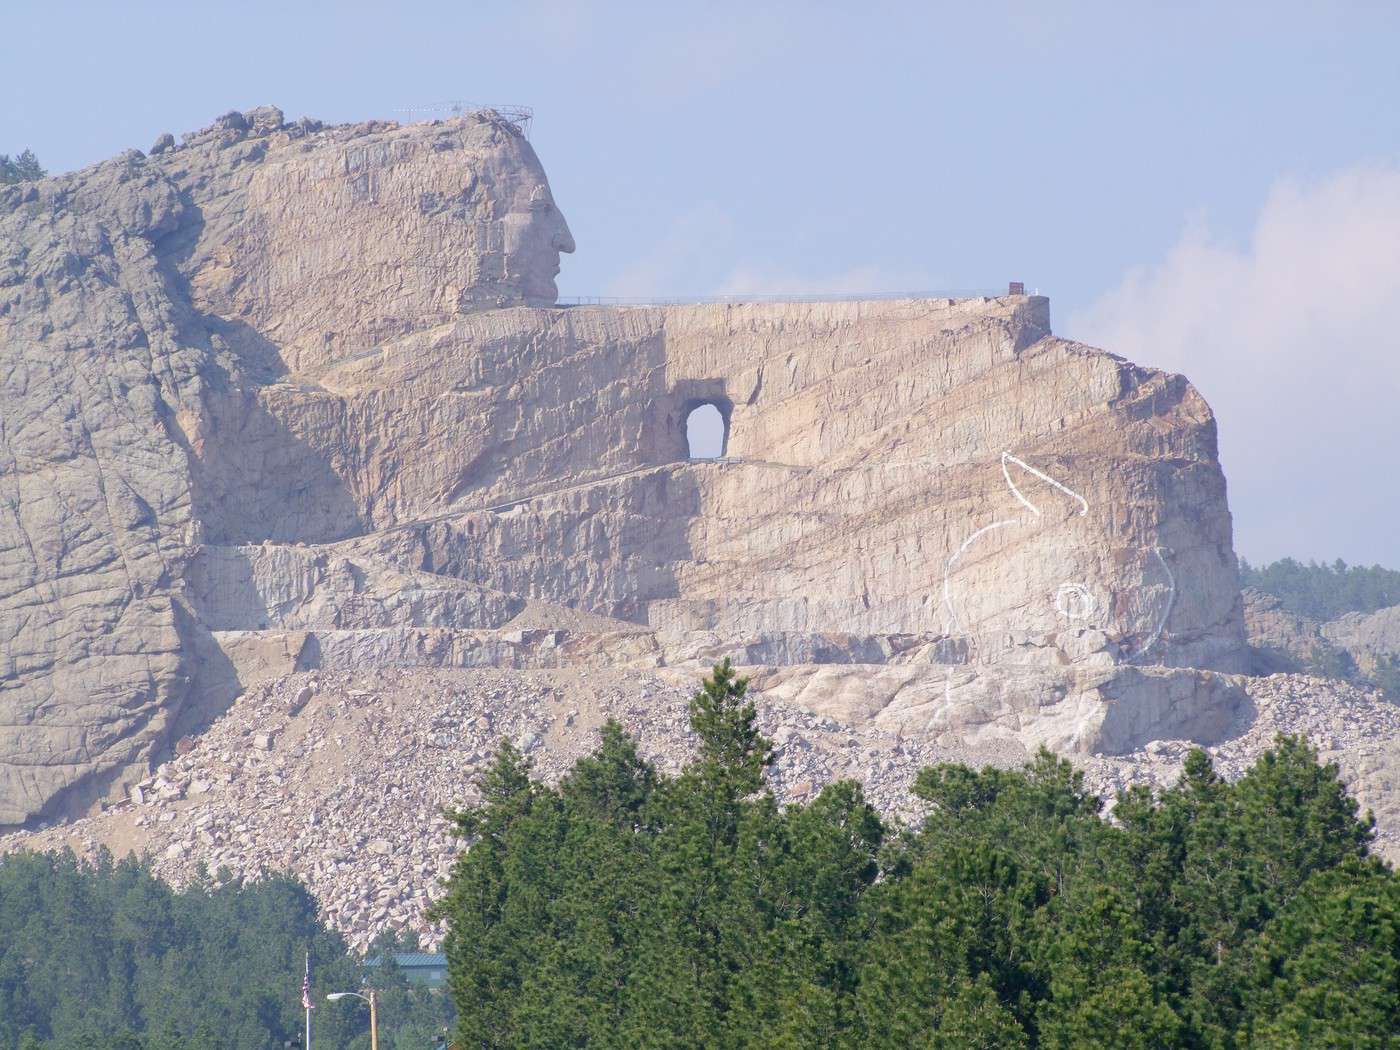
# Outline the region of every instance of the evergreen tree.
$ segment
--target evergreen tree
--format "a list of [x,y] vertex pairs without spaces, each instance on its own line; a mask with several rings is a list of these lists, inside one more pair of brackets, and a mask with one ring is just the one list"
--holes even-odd
[[1400,1038],[1400,885],[1393,873],[1373,861],[1349,859],[1308,879],[1262,931],[1254,950],[1244,996],[1246,1004],[1238,1045],[1292,1050],[1306,1048],[1392,1048]]
[[1321,621],[1332,620],[1348,612],[1370,612],[1400,604],[1400,572],[1378,566],[1350,566],[1340,559],[1331,564],[1312,562],[1304,564],[1290,558],[1286,558],[1258,567],[1240,559],[1241,584],[1278,597],[1284,608],[1300,615]]
[[480,808],[457,816],[470,841],[440,911],[450,924],[451,983],[462,1007],[460,1046],[702,1048],[834,1047],[1217,1048],[1383,1045],[1399,1027],[1400,893],[1393,872],[1368,856],[1373,827],[1306,743],[1285,736],[1235,785],[1220,779],[1203,751],[1189,753],[1180,782],[1157,797],[1140,787],[1120,794],[1110,823],[1071,765],[1043,751],[1019,771],[939,765],[920,772],[914,791],[929,807],[923,826],[890,836],[853,782],[834,783],[809,804],[780,807],[763,781],[772,754],[742,680],[721,663],[690,703],[699,755],[678,777],[660,777],[615,724],[605,728],[600,745],[554,789],[532,782],[520,756],[507,747],[488,775]]
[[36,180],[44,177],[47,173],[41,166],[32,150],[26,149],[12,159],[8,155],[0,154],[0,185]]
[[[772,755],[744,683],[727,663],[716,667],[690,705],[699,753],[678,776],[661,776],[615,722],[556,787],[534,781],[527,759],[507,743],[481,778],[481,803],[450,814],[466,842],[435,915],[448,921],[449,982],[460,1048],[901,1048],[1008,1047],[1046,1050],[1393,1046],[1400,1031],[1400,881],[1370,853],[1373,825],[1305,741],[1283,736],[1235,784],[1221,779],[1202,750],[1188,754],[1179,783],[1157,795],[1139,787],[1119,794],[1109,822],[1070,764],[1043,751],[1018,771],[939,765],[920,771],[914,790],[928,809],[920,826],[890,833],[853,782],[834,782],[808,804],[780,806],[764,780]],[[384,1050],[431,1045],[450,1021],[451,1000],[409,985],[391,960],[414,941],[384,935],[372,947],[368,972],[316,918],[315,902],[295,880],[274,874],[246,884],[220,873],[174,891],[138,862],[17,854],[0,859],[0,1050],[265,1050],[300,1038],[300,953],[310,947],[317,989],[376,988]],[[323,1005],[316,1022],[321,1046],[367,1050],[366,1011],[347,1001]]]
[[[154,877],[146,865],[131,858],[117,863],[103,853],[92,863],[81,863],[71,855],[16,854],[0,857],[0,1048],[134,1047],[139,1050],[197,1047],[218,1050],[261,1050],[299,1039],[302,1025],[299,985],[304,953],[309,947],[316,985],[355,989],[360,983],[360,966],[340,938],[318,922],[315,901],[297,881],[273,874],[255,882],[199,879],[178,892]],[[366,1028],[366,1020],[330,1008],[317,1015],[318,1036],[326,1047],[342,1047]],[[411,1012],[421,1018],[433,1002],[422,997]]]

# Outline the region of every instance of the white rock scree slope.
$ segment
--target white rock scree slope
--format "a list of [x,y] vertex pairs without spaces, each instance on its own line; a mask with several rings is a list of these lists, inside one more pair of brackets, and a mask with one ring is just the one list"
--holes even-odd
[[[865,730],[919,753],[1011,760],[1042,743],[1074,756],[1131,754],[1152,740],[1224,741],[1251,723],[1244,623],[1213,415],[1187,381],[1051,335],[1048,301],[1038,297],[556,308],[558,257],[575,246],[533,150],[514,124],[490,111],[420,125],[287,123],[269,106],[70,175],[0,190],[0,826],[111,812],[84,824],[93,842],[149,804],[152,767],[215,723],[221,734],[254,724],[252,697],[282,696],[288,682],[394,674],[396,718],[411,727],[416,676],[486,674],[519,683],[606,674],[640,726],[661,682],[680,687],[725,654],[752,674],[766,704],[845,727],[859,756]],[[714,404],[727,425],[723,459],[688,459],[685,419],[700,404]],[[273,749],[283,779],[259,782],[258,804],[271,806],[323,752]],[[180,858],[238,852],[209,829],[178,842]],[[582,721],[550,738],[570,753],[591,741]],[[209,784],[235,785],[245,774],[222,770]],[[870,771],[861,757],[824,772]]]
[[[175,883],[188,880],[202,864],[212,876],[225,866],[234,876],[254,878],[263,870],[291,870],[311,888],[328,919],[361,948],[384,928],[415,928],[430,945],[442,935],[422,919],[460,845],[440,816],[443,807],[478,800],[474,779],[503,737],[525,749],[538,774],[553,782],[596,742],[604,718],[617,717],[661,769],[675,770],[694,746],[685,719],[692,683],[673,680],[666,672],[568,667],[541,671],[412,668],[347,672],[301,672],[252,687],[205,733],[142,782],[129,802],[98,815],[0,839],[0,848],[70,849],[87,856],[98,848],[150,854],[157,872]],[[940,760],[1012,766],[1030,757],[1012,741],[965,747],[859,715],[842,718],[795,706],[770,690],[760,696],[760,727],[776,743],[777,759],[769,777],[782,800],[805,801],[836,778],[859,778],[873,803],[888,814],[913,820],[922,810],[908,792],[919,769]],[[1248,680],[1257,716],[1209,750],[1223,775],[1238,776],[1280,731],[1307,733],[1340,768],[1364,808],[1374,808],[1380,823],[1379,851],[1395,861],[1400,818],[1393,789],[1400,708],[1339,683],[1283,675]],[[1090,787],[1108,796],[1131,783],[1162,785],[1175,779],[1190,741],[1162,739],[1124,756],[1076,756]]]

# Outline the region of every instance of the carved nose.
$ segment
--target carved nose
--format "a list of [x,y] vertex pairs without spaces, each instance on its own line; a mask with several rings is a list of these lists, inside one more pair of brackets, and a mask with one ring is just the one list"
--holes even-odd
[[569,254],[573,253],[576,248],[574,240],[566,222],[562,218],[554,234],[552,245],[558,252]]

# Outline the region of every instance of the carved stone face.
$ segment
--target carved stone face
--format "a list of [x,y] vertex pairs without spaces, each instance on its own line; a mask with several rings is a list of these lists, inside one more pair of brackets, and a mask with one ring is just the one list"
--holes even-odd
[[515,196],[512,209],[503,220],[506,279],[517,280],[526,305],[552,306],[557,298],[556,278],[560,270],[560,253],[572,253],[576,249],[573,237],[562,214],[554,203],[551,192],[541,173],[540,182],[523,184]]
[[417,125],[349,136],[334,150],[303,151],[293,142],[274,147],[247,183],[246,196],[226,210],[237,222],[217,239],[217,249],[192,259],[191,285],[199,308],[249,327],[259,340],[276,346],[288,370],[312,369],[393,339],[408,331],[446,323],[465,312],[515,305],[553,306],[561,252],[574,252],[573,236],[552,198],[544,170],[529,143],[512,125],[479,115],[432,126]]
[[435,215],[436,239],[468,238],[473,256],[459,302],[466,309],[521,303],[533,306],[553,306],[557,297],[555,278],[560,271],[560,253],[572,253],[576,247],[566,221],[555,204],[544,170],[528,141],[508,124],[484,114],[479,124],[467,118],[443,146],[461,144],[462,150],[436,147],[423,165],[440,185],[450,186],[445,198],[458,206]]

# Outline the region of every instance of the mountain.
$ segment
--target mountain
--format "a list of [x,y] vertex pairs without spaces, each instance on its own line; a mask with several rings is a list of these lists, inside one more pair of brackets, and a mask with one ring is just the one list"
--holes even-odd
[[[431,124],[323,126],[265,107],[76,173],[4,189],[0,204],[4,424],[0,437],[4,737],[0,737],[0,821],[13,824],[120,799],[179,738],[198,730],[254,682],[282,672],[412,666],[525,668],[601,662],[624,667],[687,667],[729,653],[808,705],[830,704],[833,666],[872,665],[865,684],[839,701],[930,732],[1114,752],[1160,735],[1217,736],[1244,701],[1238,688],[1210,672],[1243,670],[1246,649],[1228,512],[1211,411],[1186,381],[1053,336],[1044,297],[557,308],[554,276],[573,239],[522,129],[490,110]],[[688,459],[685,415],[702,402],[717,406],[728,427],[723,460]]]
[[[523,128],[491,110],[433,123],[324,126],[264,107],[69,175],[0,188],[0,819],[0,847],[144,850],[176,882],[198,869],[292,868],[357,945],[384,927],[416,923],[458,846],[439,812],[473,794],[472,777],[504,738],[515,740],[546,777],[559,775],[613,716],[667,769],[690,753],[684,698],[710,664],[728,655],[748,674],[779,755],[772,782],[782,798],[808,798],[837,777],[858,777],[886,812],[913,813],[910,785],[919,767],[942,760],[1015,766],[1043,743],[1075,759],[1097,791],[1172,780],[1189,745],[1204,743],[1227,775],[1241,770],[1281,731],[1308,733],[1378,817],[1381,849],[1396,850],[1396,710],[1377,693],[1299,675],[1249,676],[1251,658],[1213,414],[1188,381],[1052,335],[1048,300],[1022,294],[875,300],[559,306],[554,277],[574,241]],[[687,419],[706,404],[723,420],[723,456],[691,457]]]

